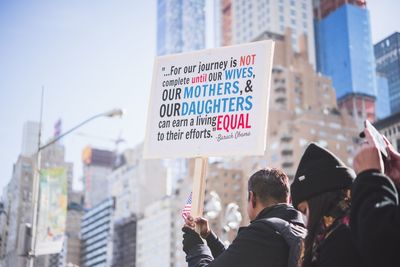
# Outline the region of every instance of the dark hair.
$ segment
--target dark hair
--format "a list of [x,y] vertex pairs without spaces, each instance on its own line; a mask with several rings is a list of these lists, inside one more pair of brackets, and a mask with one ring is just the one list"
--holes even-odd
[[324,216],[332,216],[331,212],[335,211],[335,208],[342,199],[346,199],[350,204],[350,199],[347,198],[347,195],[350,189],[346,188],[333,191],[326,192],[318,195],[307,200],[309,208],[309,216],[307,224],[307,228],[308,232],[305,242],[305,246],[304,257],[302,267],[311,266],[311,263],[313,255],[313,244],[317,234],[321,221]]
[[264,169],[260,170],[255,173],[249,178],[248,185],[248,190],[253,192],[258,199],[263,203],[267,203],[270,199],[280,202],[286,202],[289,195],[290,189],[289,184],[289,180],[286,174],[281,170],[273,168],[269,169]]

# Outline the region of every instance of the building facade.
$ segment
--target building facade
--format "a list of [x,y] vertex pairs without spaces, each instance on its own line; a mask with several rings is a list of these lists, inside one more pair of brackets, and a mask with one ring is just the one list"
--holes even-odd
[[[165,200],[163,201],[159,201],[147,207],[143,218],[138,221],[137,241],[136,262],[136,267],[149,267],[153,266],[164,267],[170,267],[172,262],[171,258],[172,250],[172,245],[171,227],[172,221],[171,200]],[[157,231],[153,230],[157,228]]]
[[27,265],[26,259],[18,255],[21,253],[19,245],[24,243],[24,236],[20,236],[22,232],[20,229],[26,224],[30,224],[32,221],[32,180],[34,168],[34,163],[32,158],[20,156],[14,165],[12,178],[7,187],[5,197],[4,207],[7,212],[7,220],[8,226],[5,234],[4,243],[2,246],[3,266],[9,266],[22,267]]
[[113,170],[108,176],[108,183],[110,187],[110,193],[116,200],[116,205],[114,219],[116,221],[136,215],[143,214],[146,207],[148,205],[163,198],[167,193],[167,173],[162,161],[160,160],[143,160],[143,145],[141,144],[134,148],[125,150],[120,156],[124,158],[123,161],[124,163]]
[[380,73],[376,73],[376,79],[377,83],[376,90],[377,90],[376,95],[377,96],[375,106],[376,104],[376,115],[378,121],[387,117],[391,114],[390,100],[389,93],[388,79],[382,74]]
[[400,147],[400,112],[393,114],[381,120],[375,121],[374,125],[378,131],[384,135],[390,142],[393,146],[396,151],[399,151]]
[[186,1],[182,0],[157,0],[157,55],[165,55],[197,50],[205,48],[205,0],[190,0]]
[[113,242],[112,238],[113,234],[113,221],[112,219],[115,207],[115,198],[108,198],[85,213],[82,218],[81,227],[81,262],[80,266],[85,267],[110,266],[112,258],[112,246]]
[[[337,104],[335,92],[330,79],[316,72],[308,61],[306,40],[300,37],[299,44],[302,49],[298,52],[293,50],[291,44],[291,35],[289,31],[284,35],[275,35],[267,32],[257,40],[274,38],[276,42],[271,81],[270,98],[270,106],[268,118],[267,139],[266,151],[264,157],[249,157],[241,158],[238,162],[234,159],[232,164],[240,165],[243,172],[243,176],[247,178],[257,170],[267,167],[275,167],[283,169],[291,179],[294,175],[301,157],[305,149],[310,142],[315,142],[329,149],[350,166],[352,165],[353,154],[357,146],[357,137],[362,125],[357,125],[347,111],[340,108]],[[243,214],[243,219],[247,216]]]
[[396,32],[374,45],[374,49],[376,64],[376,70],[387,78],[388,82],[390,104],[390,108],[392,113],[396,113],[400,111],[400,32]]
[[23,128],[23,134],[21,151],[21,155],[27,157],[29,157],[33,155],[37,152],[38,146],[38,140],[40,125],[38,122],[28,121],[24,123]]
[[315,50],[313,21],[312,4],[311,0],[298,1],[292,0],[280,0],[275,1],[271,0],[257,1],[235,0],[222,0],[222,35],[223,45],[244,43],[249,42],[257,38],[265,32],[282,35],[285,34],[287,28],[291,29],[291,43],[294,50],[298,52],[300,48],[298,41],[299,37],[303,35],[307,35],[308,60],[315,67]]
[[112,263],[111,267],[136,267],[136,238],[137,220],[136,216],[132,216],[118,221],[114,223],[113,249],[113,254]]
[[106,150],[98,149],[88,146],[84,148],[82,153],[83,165],[83,178],[84,182],[85,202],[85,207],[90,208],[100,203],[110,195],[107,176],[112,172],[116,160],[116,156],[114,152]]
[[337,97],[341,98],[347,94],[352,93],[359,93],[369,95],[374,95],[375,77],[375,66],[373,54],[369,14],[368,9],[350,4],[344,4],[316,22],[315,26],[316,30],[317,60],[318,71],[327,76],[332,78],[333,86],[335,88]]
[[151,267],[155,266],[160,267],[183,267],[187,265],[182,247],[182,233],[181,229],[184,221],[180,215],[180,210],[185,202],[181,202],[182,198],[170,197],[165,197],[165,198],[152,204],[147,207],[143,216],[138,222],[137,229],[137,239],[136,262],[136,267]]

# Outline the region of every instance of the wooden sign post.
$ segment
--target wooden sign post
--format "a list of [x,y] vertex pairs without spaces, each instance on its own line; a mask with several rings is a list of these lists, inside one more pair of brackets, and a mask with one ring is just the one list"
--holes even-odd
[[200,158],[200,157],[195,159],[194,175],[193,179],[192,198],[192,205],[191,214],[194,218],[202,216],[204,207],[205,191],[206,183],[205,179],[206,177],[206,173],[208,162],[208,158]]
[[204,203],[205,179],[208,157],[263,155],[265,150],[269,101],[269,95],[274,45],[273,41],[268,40],[233,46],[192,52],[181,54],[157,57],[154,66],[144,147],[144,157],[149,159],[160,158],[195,158],[195,164],[192,197],[192,209],[191,214],[195,217],[202,216]]

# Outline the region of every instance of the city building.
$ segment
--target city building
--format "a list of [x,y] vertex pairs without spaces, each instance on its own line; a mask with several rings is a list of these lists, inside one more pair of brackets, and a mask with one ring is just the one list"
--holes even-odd
[[138,215],[143,213],[147,205],[148,205],[163,198],[167,193],[167,173],[162,160],[147,160],[143,159],[143,145],[141,144],[133,149],[128,149],[118,156],[120,162],[123,162],[108,175],[108,182],[110,189],[110,194],[116,199],[114,221],[118,221],[125,218],[128,218],[134,215]]
[[180,202],[177,198],[171,197],[167,197],[150,205],[146,209],[143,218],[139,219],[137,227],[136,265],[138,267],[151,267],[155,266],[160,267],[182,267],[187,266],[182,248],[182,233],[181,229],[183,225],[183,220],[180,215],[180,211],[185,203],[184,201]]
[[27,157],[29,157],[33,155],[37,152],[38,148],[38,141],[40,125],[38,122],[28,121],[24,123],[23,128],[23,135],[22,140],[21,155]]
[[205,0],[192,0],[188,1],[178,0],[157,0],[157,55],[165,55],[191,51],[205,48]]
[[67,221],[65,234],[65,238],[63,250],[60,254],[59,265],[53,267],[62,267],[79,266],[80,262],[81,254],[81,241],[80,237],[81,229],[81,222],[85,211],[83,207],[84,203],[83,192],[77,191],[70,191],[68,194]]
[[84,148],[82,153],[83,165],[83,175],[84,187],[85,197],[84,195],[85,203],[85,208],[90,208],[96,205],[106,199],[110,195],[107,176],[112,172],[116,160],[116,156],[114,152],[106,150],[98,149],[88,146]]
[[107,266],[111,265],[113,250],[112,252],[113,242],[112,237],[114,228],[112,219],[115,207],[115,198],[109,198],[94,206],[83,215],[81,225],[81,264],[78,266],[84,267]]
[[233,44],[232,35],[232,26],[233,28],[232,21],[232,0],[220,0],[221,4],[221,8],[220,9],[221,15],[219,18],[221,22],[221,23],[216,24],[216,27],[220,27],[221,29],[216,31],[221,33],[220,42],[221,42],[221,46],[226,46],[231,45]]
[[6,247],[7,243],[8,229],[8,223],[9,225],[8,218],[9,210],[5,204],[3,200],[1,200],[0,205],[0,266],[2,266],[2,264],[1,264],[5,257]]
[[389,91],[388,80],[383,74],[377,72],[376,75],[377,86],[376,87],[377,90],[376,95],[377,96],[375,105],[376,107],[376,114],[377,120],[379,120],[387,117],[391,114],[390,103]]
[[237,231],[233,230],[227,230],[223,227],[229,224],[225,215],[227,206],[231,203],[237,204],[239,207],[239,211],[242,215],[242,219],[241,226],[248,225],[249,221],[247,214],[248,185],[247,187],[249,177],[245,176],[242,168],[235,164],[229,164],[229,162],[219,161],[215,161],[210,163],[209,163],[207,172],[206,189],[206,203],[210,196],[210,192],[214,191],[219,196],[221,205],[221,210],[215,218],[209,219],[210,225],[213,230],[222,240],[231,242],[236,237]]
[[[373,53],[369,12],[364,1],[342,1],[319,0],[314,2],[315,26],[315,38],[317,58],[317,68],[319,72],[332,79],[333,87],[335,88],[339,106],[347,109],[350,114],[358,121],[365,119],[375,120],[375,98],[376,86],[375,65]],[[363,110],[364,107],[371,110]]]
[[21,236],[22,228],[27,224],[31,224],[32,220],[32,180],[34,168],[34,162],[32,158],[21,156],[19,156],[17,161],[14,165],[12,177],[5,190],[3,195],[4,199],[4,209],[7,214],[6,218],[7,226],[6,233],[4,233],[4,237],[1,254],[3,258],[2,262],[4,266],[9,266],[22,267],[26,266],[27,262],[26,258],[19,256],[19,255],[23,248],[18,246],[24,243],[25,237]]
[[[248,177],[257,170],[266,166],[282,168],[292,179],[300,159],[307,145],[311,142],[315,142],[329,149],[338,156],[347,164],[351,166],[354,152],[357,146],[357,136],[362,126],[356,124],[351,116],[344,110],[338,107],[334,88],[330,79],[316,72],[308,61],[306,42],[303,37],[299,39],[300,51],[295,53],[291,46],[291,36],[289,31],[284,36],[275,37],[276,42],[271,81],[270,104],[267,134],[267,145],[265,157],[252,157],[249,163],[243,162],[241,166],[244,171],[244,176]],[[271,36],[267,33],[261,36],[257,41]]]
[[396,113],[400,111],[400,32],[396,32],[374,45],[374,49],[376,64],[376,70],[387,78],[388,82],[389,92],[390,105],[391,113]]
[[376,121],[374,124],[378,131],[384,135],[391,143],[396,151],[400,151],[400,112],[397,112],[381,120]]
[[135,215],[118,221],[114,223],[113,251],[112,263],[111,267],[136,267],[136,235],[137,219]]
[[222,26],[222,45],[229,45],[250,42],[265,32],[282,35],[285,34],[287,28],[291,28],[291,43],[294,51],[299,51],[300,47],[298,41],[299,37],[303,35],[307,35],[308,59],[311,64],[315,67],[315,48],[313,23],[312,0],[299,1],[291,0],[270,0],[258,1],[236,0],[221,0],[222,4],[221,14]]

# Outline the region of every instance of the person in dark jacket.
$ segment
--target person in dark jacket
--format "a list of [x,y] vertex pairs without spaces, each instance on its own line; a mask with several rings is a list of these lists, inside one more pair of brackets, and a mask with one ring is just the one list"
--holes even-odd
[[[265,169],[257,172],[251,176],[248,182],[248,205],[247,212],[251,221],[249,226],[240,228],[237,236],[226,250],[222,243],[210,229],[205,219],[188,217],[183,228],[183,249],[187,255],[186,259],[189,267],[211,266],[220,267],[277,267],[298,266],[298,261],[301,257],[302,242],[306,234],[305,227],[300,213],[288,204],[289,190],[288,176],[278,169]],[[194,229],[196,222],[200,227],[202,236],[208,241],[206,246],[198,234]]]
[[355,182],[352,188],[352,204],[350,225],[363,262],[363,266],[382,266],[389,267],[400,266],[400,261],[398,257],[400,246],[400,210],[399,199],[400,177],[400,154],[396,152],[390,143],[386,139],[387,149],[389,156],[384,162],[370,131],[367,129],[363,131],[368,141],[355,156],[353,165],[357,175]]
[[291,185],[291,193],[293,206],[302,212],[306,217],[308,233],[305,243],[305,250],[303,263],[303,267],[344,267],[348,266],[354,267],[361,266],[358,252],[355,244],[351,237],[349,224],[350,208],[350,187],[355,177],[354,171],[346,166],[343,162],[332,153],[326,149],[312,142],[306,149],[301,159],[292,184]]

